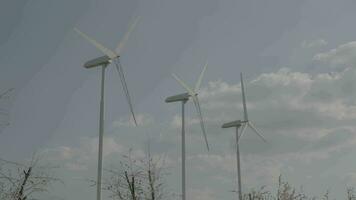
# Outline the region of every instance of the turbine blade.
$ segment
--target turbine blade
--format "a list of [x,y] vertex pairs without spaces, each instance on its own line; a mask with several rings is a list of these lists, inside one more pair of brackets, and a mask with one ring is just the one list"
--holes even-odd
[[245,90],[243,80],[242,73],[240,73],[241,86],[242,96],[243,103],[244,115],[244,120],[247,121],[248,121],[247,107],[246,104]]
[[207,61],[199,77],[195,87],[195,92],[199,92],[198,91],[200,88],[202,80],[208,64],[208,63]]
[[247,126],[247,123],[244,123],[242,127],[240,132],[241,132],[238,138],[238,142],[240,143],[240,140],[244,134]]
[[129,24],[129,27],[127,31],[118,45],[116,49],[116,52],[119,56],[121,52],[129,38],[132,32],[139,21],[140,19],[139,15],[138,17],[135,17],[133,21]]
[[109,57],[111,59],[116,58],[117,56],[117,54],[111,50],[107,48],[95,40],[79,30],[80,29],[74,28],[75,31],[81,36],[87,40],[93,45],[97,48],[103,53]]
[[202,130],[203,135],[207,148],[208,152],[210,150],[209,148],[209,144],[207,138],[207,137],[205,129],[205,125],[203,119],[201,110],[199,101],[197,96],[193,95],[195,96],[192,96],[193,101],[196,108],[197,113],[200,121],[200,125]]
[[192,97],[196,95],[196,93],[184,82],[177,76],[174,74],[172,74],[172,75],[184,89],[186,89],[188,92]]
[[119,60],[115,59],[115,65],[120,77],[120,80],[125,94],[129,107],[131,113],[135,124],[136,126],[138,125],[136,119],[133,108],[133,106],[129,92],[126,82],[125,75],[121,64]]
[[259,130],[257,130],[257,129],[253,124],[252,122],[248,122],[248,126],[260,137],[263,141],[267,143],[267,141],[263,135],[261,134]]

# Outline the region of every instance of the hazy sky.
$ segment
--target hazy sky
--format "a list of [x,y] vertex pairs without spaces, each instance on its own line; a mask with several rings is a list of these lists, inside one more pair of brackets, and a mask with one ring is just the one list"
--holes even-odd
[[89,188],[82,178],[95,178],[96,174],[100,70],[96,69],[87,70],[82,67],[83,63],[102,54],[72,30],[75,26],[110,48],[115,48],[133,16],[142,16],[141,20],[122,53],[121,57],[140,126],[135,128],[129,120],[129,112],[117,73],[112,67],[107,70],[105,138],[105,168],[116,162],[132,147],[138,156],[143,155],[149,138],[154,155],[165,155],[171,175],[166,179],[172,191],[180,192],[180,104],[164,104],[165,97],[184,91],[171,76],[172,71],[193,86],[206,60],[210,62],[202,86],[200,97],[212,150],[207,154],[192,103],[187,105],[187,176],[188,198],[193,200],[228,199],[236,198],[235,194],[228,192],[235,188],[235,156],[233,146],[234,130],[223,130],[219,127],[225,122],[242,118],[241,91],[238,73],[244,72],[246,82],[249,116],[263,132],[269,143],[265,144],[249,130],[241,142],[243,189],[276,184],[280,173],[295,186],[303,185],[308,194],[318,195],[329,189],[332,195],[345,195],[346,186],[356,186],[356,135],[356,82],[356,29],[354,25],[356,2],[349,0],[302,0],[296,1],[274,0],[179,0],[108,0],[16,1],[6,0],[0,2],[0,92],[10,88],[15,88],[14,96],[0,104],[5,109],[10,111],[10,125],[0,132],[0,157],[12,160],[24,160],[34,152],[43,152],[48,160],[61,166],[57,173],[66,184],[51,188],[50,198],[83,200],[94,198],[95,188]]

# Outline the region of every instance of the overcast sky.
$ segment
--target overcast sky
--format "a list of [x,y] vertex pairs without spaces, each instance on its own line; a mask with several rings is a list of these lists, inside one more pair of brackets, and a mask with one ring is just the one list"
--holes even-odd
[[142,17],[121,55],[121,59],[140,125],[133,127],[118,75],[113,67],[107,70],[104,167],[108,167],[119,160],[132,147],[138,156],[144,155],[148,139],[155,155],[165,155],[170,172],[167,182],[171,190],[178,193],[180,189],[180,104],[164,104],[164,98],[184,91],[170,75],[174,72],[193,86],[205,62],[209,62],[200,95],[202,109],[206,122],[211,151],[206,152],[193,105],[187,103],[187,175],[188,199],[235,199],[236,195],[228,191],[236,188],[235,156],[233,146],[234,130],[221,130],[221,125],[225,122],[242,118],[241,92],[239,73],[244,73],[250,119],[261,129],[269,142],[265,144],[249,130],[241,142],[243,189],[249,189],[277,183],[280,173],[295,186],[303,185],[308,194],[318,195],[330,189],[332,195],[338,196],[345,195],[346,186],[356,186],[356,127],[354,122],[356,118],[356,28],[354,24],[356,2],[351,0],[302,0],[296,1],[274,0],[265,1],[259,0],[130,0],[52,1],[6,0],[0,2],[0,93],[9,88],[15,88],[11,97],[0,102],[1,109],[9,110],[10,125],[0,131],[0,157],[20,161],[30,157],[33,152],[43,152],[48,160],[61,166],[57,173],[66,184],[51,188],[50,198],[83,200],[95,197],[95,188],[89,188],[82,178],[95,178],[96,174],[100,73],[99,69],[86,70],[82,67],[85,62],[102,54],[72,30],[75,26],[113,50],[123,35],[131,18],[135,16]]

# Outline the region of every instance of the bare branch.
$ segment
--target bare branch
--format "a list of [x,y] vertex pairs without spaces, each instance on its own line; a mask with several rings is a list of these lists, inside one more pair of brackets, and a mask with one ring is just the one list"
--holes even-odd
[[47,167],[50,165],[40,165],[39,158],[34,156],[31,161],[27,164],[23,164],[11,161],[8,161],[4,159],[0,159],[0,199],[8,199],[25,200],[31,198],[32,194],[46,192],[49,185],[60,180],[52,175],[50,173],[53,168]]

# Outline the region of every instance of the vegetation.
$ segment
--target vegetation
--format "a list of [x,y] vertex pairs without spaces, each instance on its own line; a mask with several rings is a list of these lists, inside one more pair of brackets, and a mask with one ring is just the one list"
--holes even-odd
[[[277,192],[274,194],[273,192],[266,190],[266,187],[261,187],[261,188],[257,190],[253,190],[243,195],[243,200],[329,200],[330,198],[330,193],[328,189],[323,195],[319,197],[313,196],[309,196],[304,192],[302,188],[298,190],[287,182],[282,179],[282,175],[281,177],[280,175],[278,183]],[[350,200],[356,200],[356,196],[355,193],[354,188],[351,187],[346,189],[346,195],[345,199]]]
[[[104,183],[103,189],[109,194],[109,198],[116,200],[163,200],[176,199],[177,195],[170,193],[164,179],[167,174],[164,161],[161,157],[152,157],[150,153],[145,158],[137,158],[132,155],[131,149],[127,155],[123,155],[123,159],[118,166],[115,166],[108,170],[106,170],[107,178]],[[30,162],[23,164],[2,159],[0,159],[0,200],[27,200],[32,199],[47,191],[52,184],[56,182],[62,182],[58,178],[54,176],[52,172],[55,167],[48,164],[41,164],[38,158],[33,158]],[[243,200],[330,200],[330,191],[328,190],[320,196],[308,196],[303,190],[303,188],[297,189],[279,176],[276,192],[269,191],[265,186],[258,189],[253,189],[248,192],[243,194]],[[339,199],[356,200],[355,188],[350,187],[346,189],[346,195]]]
[[106,180],[104,189],[108,191],[111,199],[116,200],[160,200],[167,199],[171,196],[168,192],[164,182],[164,178],[166,174],[164,166],[164,159],[160,158],[161,157],[155,158],[151,157],[150,152],[147,157],[141,159],[137,158],[133,158],[131,149],[128,154],[123,156],[123,160],[120,164],[119,168],[115,169],[115,168],[108,170],[109,178]]
[[33,158],[31,161],[25,164],[18,163],[1,159],[0,160],[0,200],[21,200],[32,199],[33,196],[46,192],[48,188],[52,183],[60,181],[59,179],[52,175],[52,170],[54,167],[48,164],[44,165],[40,163],[38,158]]

